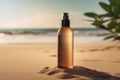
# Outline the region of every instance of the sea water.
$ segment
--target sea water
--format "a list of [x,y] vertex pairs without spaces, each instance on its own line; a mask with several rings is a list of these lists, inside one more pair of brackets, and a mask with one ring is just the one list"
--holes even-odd
[[[31,28],[33,29],[0,29],[0,43],[38,43],[36,44],[43,43],[57,43],[57,41],[58,29],[54,28],[44,29],[35,29]],[[103,38],[103,36],[98,36],[98,35],[106,33],[109,33],[105,31],[100,29],[92,28],[73,28],[74,36],[74,43],[97,43],[106,42],[110,42],[108,41],[103,41],[104,36]]]

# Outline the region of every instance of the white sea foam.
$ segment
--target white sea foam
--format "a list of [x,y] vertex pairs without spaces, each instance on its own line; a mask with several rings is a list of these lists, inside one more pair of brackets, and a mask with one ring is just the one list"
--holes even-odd
[[[48,35],[5,35],[3,36],[4,35],[0,36],[0,43],[57,43],[57,35],[53,36],[52,34],[52,36]],[[107,41],[103,41],[103,37],[91,36],[74,36],[74,43],[98,43],[105,42]]]
[[[57,33],[58,29],[20,29],[14,30],[16,29],[13,29],[9,30],[1,30],[0,33],[0,43],[57,43]],[[102,33],[106,33],[106,31],[95,29],[75,29],[73,30],[74,32],[74,43],[96,43],[105,42],[109,42],[107,41],[103,41],[103,36],[98,37],[97,35]]]

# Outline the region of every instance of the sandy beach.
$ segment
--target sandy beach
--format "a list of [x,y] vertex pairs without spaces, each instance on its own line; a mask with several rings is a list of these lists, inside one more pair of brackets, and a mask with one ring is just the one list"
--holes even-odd
[[[57,66],[57,44],[0,44],[0,80],[59,80],[63,79],[76,80],[101,80],[100,77],[101,78],[105,78],[105,79],[101,79],[103,80],[120,80],[120,78],[118,79],[107,78],[104,77],[111,75],[115,76],[120,77],[120,48],[120,44],[110,43],[98,43],[92,44],[88,43],[90,44],[75,44],[74,47],[74,65],[79,67],[74,67],[74,69],[70,70],[58,69]],[[75,73],[76,71],[76,69],[81,72],[80,73],[82,74]],[[94,78],[92,78],[88,75],[91,74],[92,74]],[[47,74],[50,72],[52,72],[51,76]],[[85,70],[85,72],[87,71],[89,73],[84,73]],[[74,73],[69,73],[72,71]],[[102,72],[105,72],[105,74],[103,73],[102,75]],[[66,76],[66,77],[63,76],[67,75]],[[77,74],[77,78],[76,76]]]

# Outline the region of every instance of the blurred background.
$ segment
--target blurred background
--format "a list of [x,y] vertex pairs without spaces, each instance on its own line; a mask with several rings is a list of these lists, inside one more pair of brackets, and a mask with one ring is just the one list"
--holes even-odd
[[91,23],[85,20],[88,18],[84,16],[84,13],[89,11],[91,12],[93,11],[98,13],[102,13],[104,12],[98,4],[99,1],[107,2],[109,0],[78,0],[80,1],[76,0],[0,0],[0,43],[57,43],[57,32],[58,30],[61,26],[61,20],[64,12],[68,12],[70,17],[71,23],[71,27],[74,31],[75,37],[75,43],[98,43],[103,42],[103,36],[101,37],[102,36],[97,37],[98,35],[102,33],[106,33],[107,32],[96,28],[90,24]]

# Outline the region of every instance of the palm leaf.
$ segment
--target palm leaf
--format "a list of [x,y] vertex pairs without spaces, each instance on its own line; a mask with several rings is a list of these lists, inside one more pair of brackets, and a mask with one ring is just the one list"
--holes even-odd
[[109,5],[103,2],[99,2],[100,5],[105,11],[110,12],[110,8]]
[[120,33],[120,26],[116,28],[116,32],[119,33]]
[[110,39],[115,37],[112,35],[105,37],[104,40],[107,40]]
[[84,19],[85,21],[94,22],[94,20],[90,20]]
[[109,29],[113,29],[114,28],[118,25],[115,21],[110,21],[112,22],[109,22],[107,26],[108,26]]
[[92,12],[86,12],[88,13],[84,13],[84,15],[90,17],[94,18],[97,14]]
[[115,37],[113,41],[120,40],[120,36],[116,36],[118,37]]

